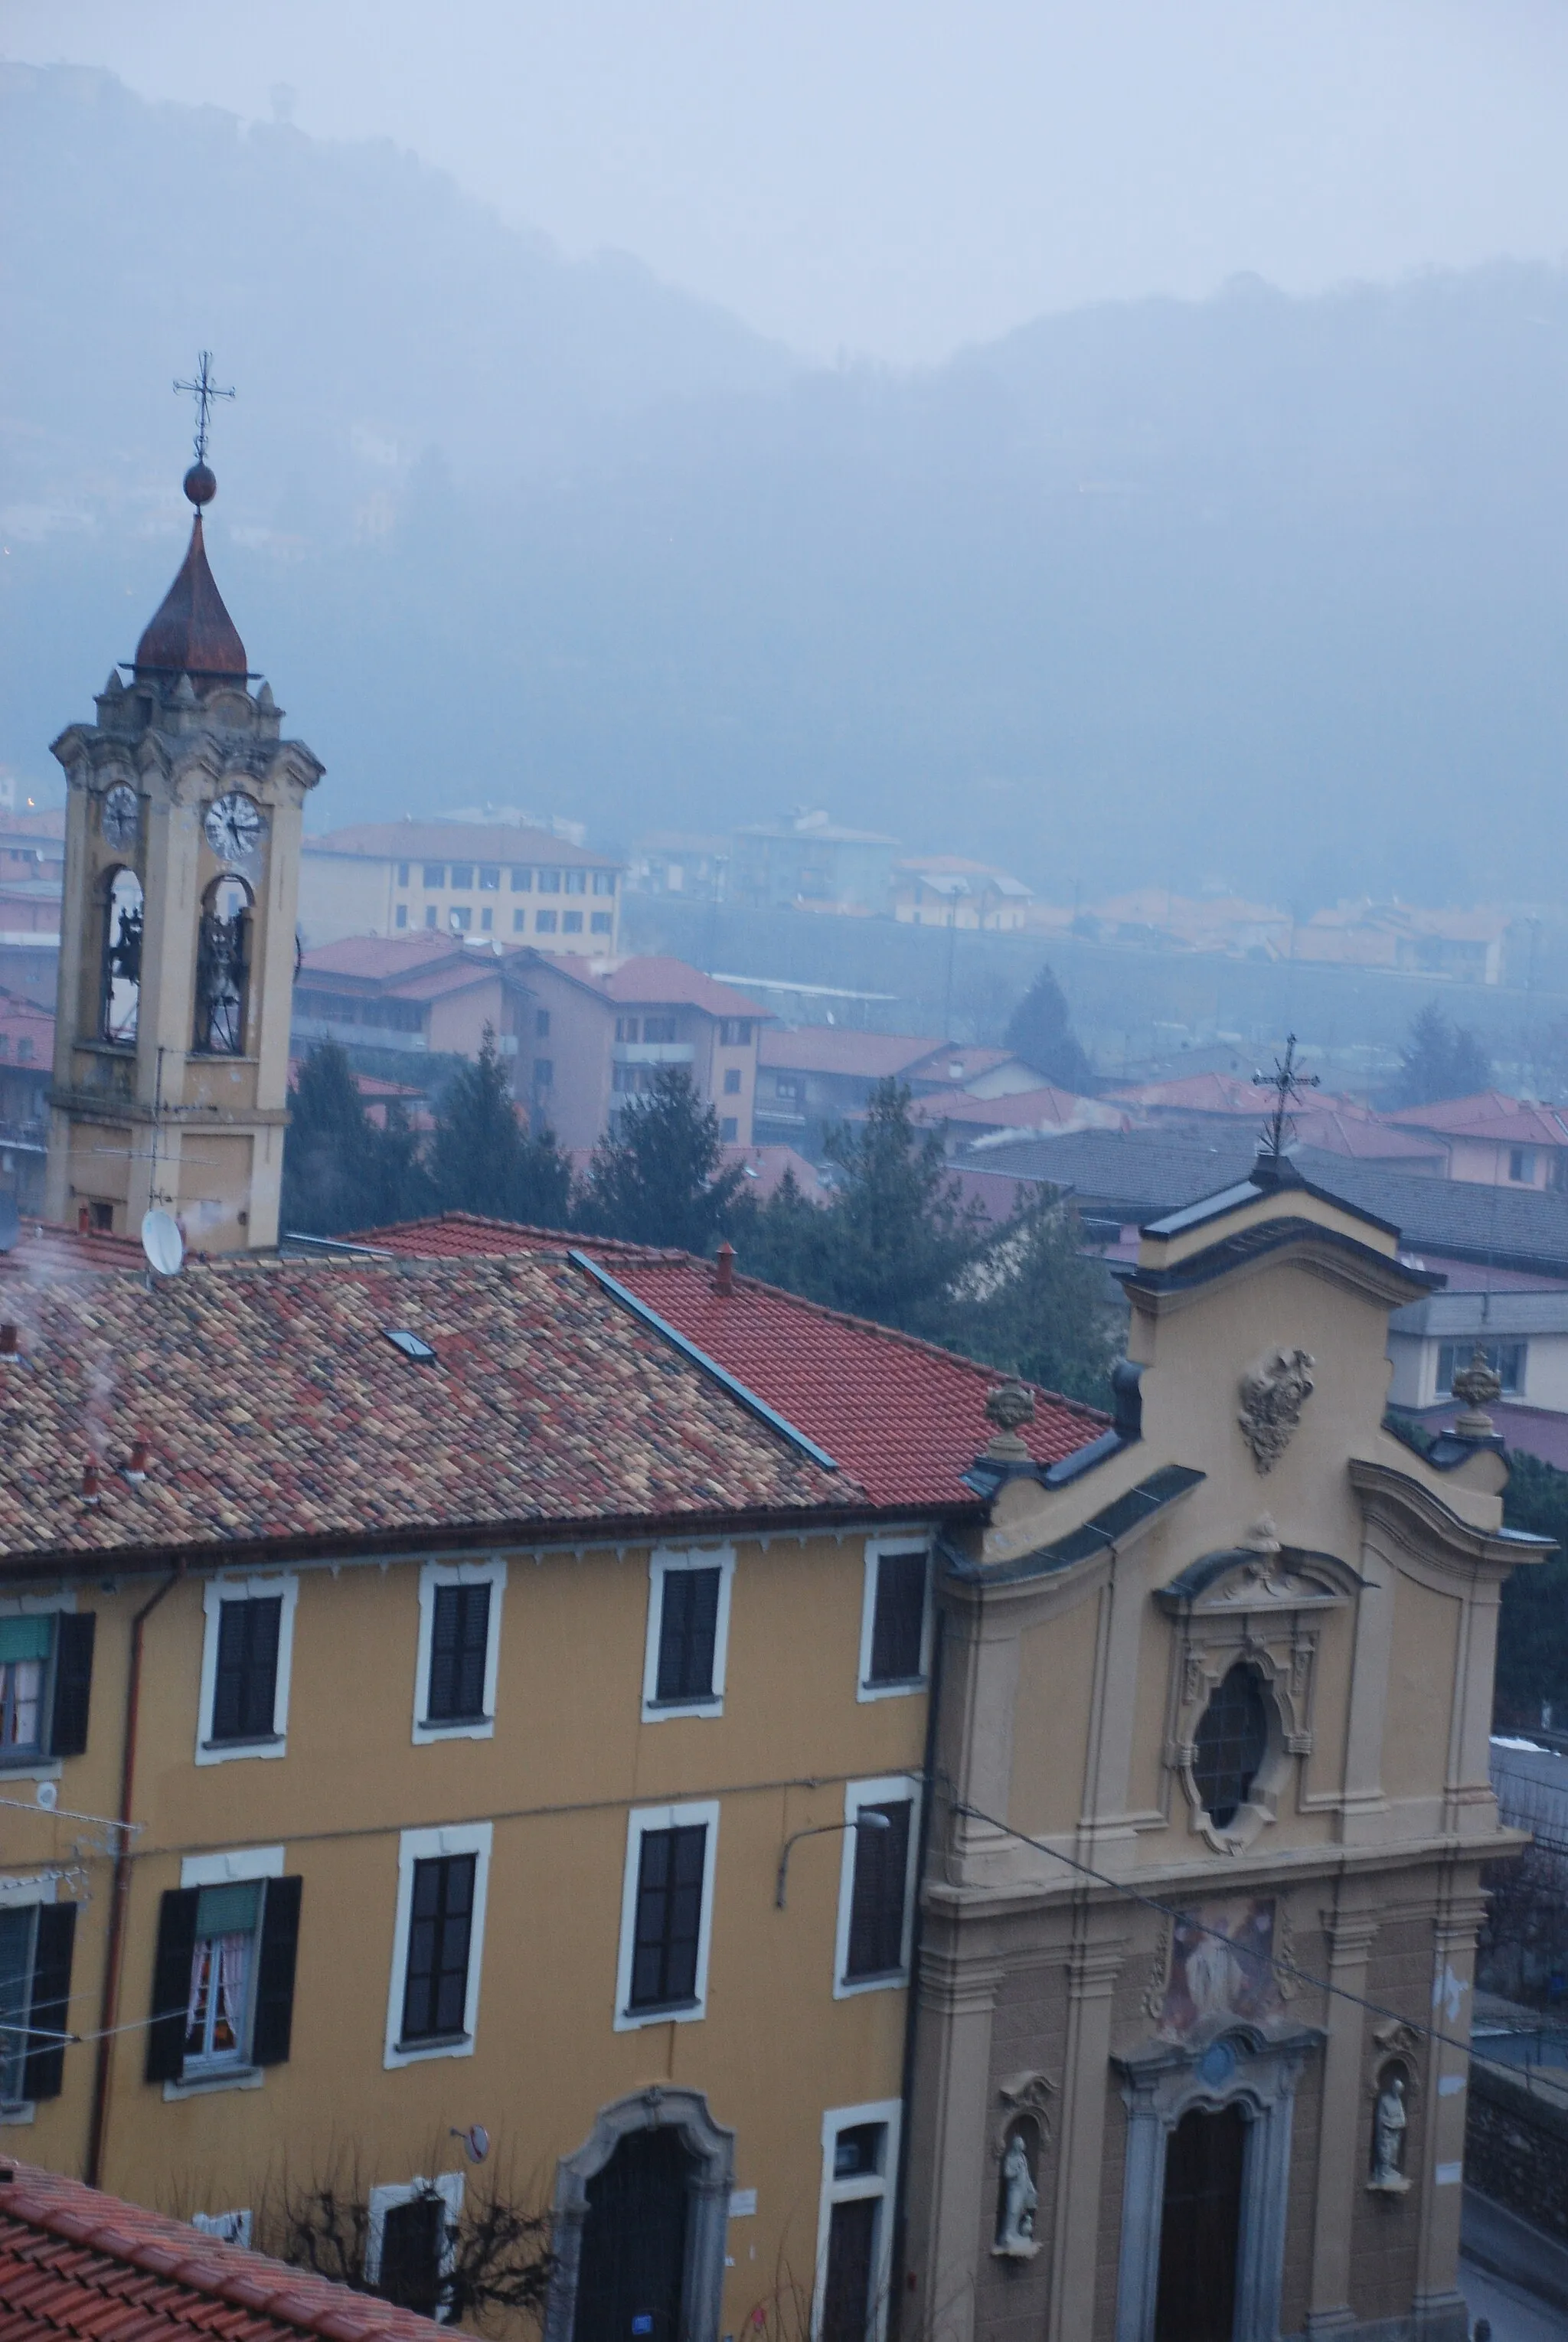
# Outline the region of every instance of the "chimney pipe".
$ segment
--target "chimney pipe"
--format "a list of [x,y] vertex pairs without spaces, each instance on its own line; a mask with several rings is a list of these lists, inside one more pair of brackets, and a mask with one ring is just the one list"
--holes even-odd
[[84,1467],[81,1493],[83,1500],[86,1505],[96,1506],[100,1500],[100,1486],[98,1467],[95,1462],[89,1460]]
[[128,1481],[140,1483],[145,1479],[147,1471],[148,1446],[145,1439],[137,1439],[133,1442],[128,1462],[125,1468],[125,1476]]
[[733,1295],[734,1250],[727,1239],[721,1243],[716,1257],[714,1285],[714,1291],[723,1297]]

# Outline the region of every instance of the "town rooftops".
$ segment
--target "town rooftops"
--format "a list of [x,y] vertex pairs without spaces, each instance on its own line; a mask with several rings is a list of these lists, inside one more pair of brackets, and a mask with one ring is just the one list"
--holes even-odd
[[[575,1242],[633,1295],[833,1454],[880,1507],[943,1506],[963,1500],[960,1477],[994,1433],[984,1412],[987,1396],[1007,1376],[906,1334],[836,1312],[737,1273],[729,1295],[720,1291],[713,1265],[685,1254],[584,1238]],[[371,1233],[364,1241],[401,1253],[448,1257],[561,1249],[575,1240],[557,1234],[455,1214]],[[1021,1432],[1037,1462],[1056,1462],[1102,1435],[1109,1419],[1097,1409],[1036,1389],[1034,1418]]]
[[838,1026],[809,1026],[764,1031],[759,1045],[759,1064],[764,1067],[878,1080],[904,1075],[943,1048],[938,1037],[876,1034]]
[[506,824],[404,820],[401,822],[356,824],[304,838],[304,852],[394,860],[509,864],[556,866],[620,868],[619,858],[571,844],[550,832]]
[[293,2337],[322,2337],[325,2342],[432,2342],[447,2329],[380,2298],[270,2258],[69,2178],[7,2157],[0,2158],[0,2334],[11,2342],[293,2342]]
[[1511,1144],[1540,1145],[1558,1148],[1568,1146],[1568,1125],[1560,1110],[1512,1097],[1492,1088],[1465,1097],[1433,1102],[1393,1112],[1389,1119],[1410,1128],[1455,1137],[1474,1137]]
[[766,1020],[771,1014],[740,991],[672,956],[650,955],[598,962],[530,946],[524,956],[617,1005],[693,1006],[714,1017]]
[[[69,1229],[28,1217],[21,1219],[14,1244],[0,1251],[0,1277],[14,1276],[26,1282],[49,1283],[62,1277],[95,1276],[107,1271],[142,1267],[145,1261],[139,1240],[102,1231]],[[8,1294],[0,1308],[0,1316],[14,1317],[18,1310],[15,1296]]]

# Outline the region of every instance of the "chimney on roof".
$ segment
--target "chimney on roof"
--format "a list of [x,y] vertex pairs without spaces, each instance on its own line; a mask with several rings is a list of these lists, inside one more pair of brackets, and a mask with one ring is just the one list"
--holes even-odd
[[81,1492],[83,1502],[88,1506],[96,1506],[100,1501],[100,1486],[98,1467],[95,1462],[89,1460],[84,1467]]
[[145,1440],[138,1439],[133,1442],[124,1475],[127,1481],[137,1483],[144,1481],[147,1475],[148,1446]]
[[714,1290],[722,1296],[733,1296],[734,1251],[727,1239],[721,1243],[716,1257]]

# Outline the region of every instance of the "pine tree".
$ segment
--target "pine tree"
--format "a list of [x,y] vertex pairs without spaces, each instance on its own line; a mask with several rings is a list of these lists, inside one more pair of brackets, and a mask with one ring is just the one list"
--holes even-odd
[[530,1135],[523,1129],[493,1028],[485,1026],[478,1060],[460,1066],[441,1099],[430,1156],[430,1168],[437,1207],[551,1227],[568,1226],[572,1208],[572,1167],[548,1130]]
[[704,1255],[724,1231],[744,1174],[739,1166],[724,1168],[716,1111],[702,1102],[684,1066],[663,1066],[656,1069],[650,1090],[629,1099],[593,1152],[580,1207],[583,1226],[594,1233]]
[[1090,1061],[1072,1030],[1066,1000],[1049,964],[1042,966],[1030,988],[1015,1006],[1006,1026],[1005,1042],[1011,1051],[1052,1083],[1074,1093],[1084,1094],[1094,1087],[1094,1074]]
[[1049,1190],[1001,1229],[965,1283],[952,1316],[949,1338],[971,1355],[1057,1392],[1102,1406],[1105,1403],[1109,1374],[1123,1338],[1125,1310],[1103,1263],[1084,1253],[1082,1226],[1072,1208]]
[[345,1051],[330,1041],[314,1046],[301,1067],[290,1098],[291,1119],[285,1147],[281,1221],[284,1231],[325,1236],[369,1227],[396,1216],[396,1179],[366,1110]]
[[1403,1049],[1395,1088],[1395,1105],[1409,1106],[1473,1095],[1487,1088],[1493,1080],[1493,1066],[1483,1045],[1473,1030],[1455,1025],[1434,1002],[1422,1010],[1413,1021]]

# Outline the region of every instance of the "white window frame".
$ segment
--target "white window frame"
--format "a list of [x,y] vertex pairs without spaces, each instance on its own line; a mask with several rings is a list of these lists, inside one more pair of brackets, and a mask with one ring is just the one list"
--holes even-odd
[[[735,1556],[733,1546],[706,1548],[655,1548],[649,1556],[650,1580],[641,1720],[654,1724],[677,1717],[715,1718],[723,1716],[727,1661],[727,1647]],[[712,1695],[706,1698],[662,1702],[656,1698],[664,1585],[671,1575],[716,1567],[721,1571],[715,1623]]]
[[838,1910],[835,1934],[834,1997],[839,1999],[875,1991],[908,1987],[921,1835],[921,1792],[919,1783],[907,1773],[846,1784],[844,1794],[844,1821],[853,1822],[862,1807],[906,1801],[912,1806],[906,1867],[900,1967],[895,1972],[863,1979],[845,1977],[849,1947],[855,1858],[860,1832],[852,1827],[844,1831]]
[[[37,1908],[59,1901],[57,1876],[52,1872],[36,1876],[0,1877],[0,1908]],[[15,2100],[0,2099],[0,2127],[26,2126],[35,2121],[35,2102],[22,2097]],[[35,1975],[28,1973],[28,1999],[30,2007]]]
[[[399,1841],[399,1871],[383,2065],[389,2070],[433,2059],[472,2057],[474,2051],[493,1826],[486,1822],[402,1831]],[[462,2040],[400,2047],[415,1863],[421,1860],[467,1854],[475,1854],[474,1894]]]
[[[507,1564],[503,1558],[427,1563],[421,1569],[419,1586],[419,1616],[412,1731],[413,1743],[417,1746],[451,1739],[486,1739],[494,1736],[497,1689],[502,1604],[507,1581]],[[444,1586],[484,1585],[491,1586],[483,1693],[484,1717],[478,1722],[437,1722],[427,1720],[428,1698],[436,1591]]]
[[[705,2017],[720,1811],[719,1800],[710,1800],[633,1809],[629,1814],[613,2029],[618,2032],[636,2030],[651,2025],[696,2022]],[[707,1827],[694,2003],[689,2007],[634,2010],[629,2007],[642,1839],[648,1833],[702,1824]]]
[[[375,2286],[379,2280],[386,2212],[414,2201],[417,2197],[434,2193],[445,2205],[449,2227],[454,2227],[461,2217],[464,2184],[464,2173],[455,2171],[401,2183],[372,2187],[369,2196],[365,2271],[366,2281]],[[438,2276],[444,2279],[450,2277],[455,2262],[455,2243],[450,2235],[444,2246],[438,2265]],[[437,2322],[448,2322],[451,2315],[449,2303],[440,2301],[434,2312]]]
[[284,1876],[285,1847],[279,1846],[228,1850],[216,1854],[182,1857],[180,1885],[183,1889],[267,1880]]
[[[920,1534],[867,1538],[864,1550],[864,1577],[856,1698],[863,1703],[916,1695],[928,1690],[934,1612],[931,1537]],[[885,1556],[903,1556],[916,1552],[924,1554],[926,1568],[918,1676],[881,1684],[870,1681],[874,1645],[877,1584],[881,1559]]]
[[[891,2278],[894,2197],[901,2141],[902,2101],[894,2099],[827,2110],[822,2125],[822,2168],[815,2272],[811,2322],[813,2342],[820,2336],[827,2273],[832,2212],[834,2205],[869,2197],[881,2199],[882,2214],[878,2223],[873,2287],[874,2308],[867,2327],[867,2342],[884,2342]],[[886,2136],[883,2171],[839,2180],[833,2176],[836,2144],[840,2132],[874,2123],[885,2126]]]
[[[233,1761],[281,1758],[286,1755],[286,1731],[292,1669],[292,1653],[299,1581],[296,1572],[277,1572],[269,1574],[222,1575],[208,1578],[204,1588],[205,1623],[195,1761],[199,1767]],[[282,1596],[272,1738],[263,1741],[211,1745],[221,1606],[225,1600],[270,1598]]]

